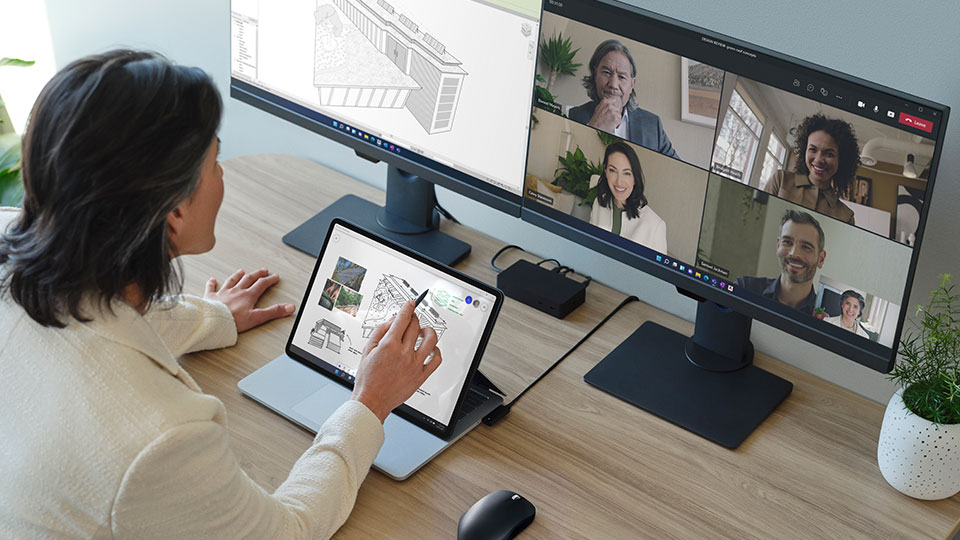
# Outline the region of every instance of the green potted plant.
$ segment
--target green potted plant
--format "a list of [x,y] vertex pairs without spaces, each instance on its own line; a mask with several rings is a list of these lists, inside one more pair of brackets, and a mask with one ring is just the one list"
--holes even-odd
[[[586,208],[586,219],[589,219],[589,207],[585,201],[590,193],[590,178],[601,173],[600,166],[587,159],[578,145],[574,152],[567,151],[566,156],[558,156],[559,166],[555,171],[555,178],[552,183],[575,195],[577,199],[573,206],[574,216],[583,219],[581,208]],[[596,190],[592,190],[595,198]],[[592,199],[588,202],[592,204]]]
[[827,315],[825,308],[824,308],[820,306],[814,308],[814,317],[821,320],[825,319]]
[[566,156],[558,156],[559,165],[555,172],[554,185],[558,185],[570,193],[582,198],[587,195],[591,175],[600,174],[600,166],[587,159],[581,148],[577,146],[574,152],[567,151]]
[[540,45],[540,56],[544,66],[549,70],[548,78],[546,82],[546,90],[550,91],[559,74],[560,75],[573,75],[582,64],[573,62],[574,57],[580,49],[572,50],[572,43],[569,37],[564,39],[561,32],[549,38],[544,39]]
[[960,298],[954,291],[950,274],[943,274],[938,288],[932,291],[928,305],[917,307],[917,320],[913,322],[914,329],[903,338],[899,352],[901,357],[889,377],[901,387],[887,405],[878,444],[878,465],[885,479],[895,488],[912,497],[931,500],[950,497],[960,491]]
[[545,86],[540,85],[545,82],[544,78],[537,73],[535,86],[534,103],[535,107],[532,113],[533,128],[540,122],[536,117],[536,107],[542,108],[558,115],[562,115],[562,109],[560,105],[555,102],[555,96],[548,91]]
[[[536,77],[534,105],[559,115],[563,113],[560,105],[556,103],[555,97],[550,90],[559,75],[573,75],[582,64],[573,62],[575,56],[579,49],[572,50],[572,41],[568,38],[563,38],[562,32],[540,42],[540,56],[543,66],[547,68],[549,80],[545,80],[539,73]],[[538,119],[533,115],[533,128],[537,125]]]
[[[22,180],[20,175],[21,157],[21,149],[20,136],[16,134],[8,115],[1,96],[0,97],[0,206],[18,206],[22,200],[23,194]],[[27,67],[33,65],[34,61],[28,61],[12,58],[2,57],[0,61],[0,67],[6,66]]]

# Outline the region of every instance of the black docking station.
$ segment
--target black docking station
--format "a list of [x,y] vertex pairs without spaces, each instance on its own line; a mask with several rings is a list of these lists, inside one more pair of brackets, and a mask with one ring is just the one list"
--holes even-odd
[[553,269],[547,269],[525,260],[520,259],[497,275],[497,286],[507,296],[555,317],[562,318],[584,303],[588,281],[576,281]]

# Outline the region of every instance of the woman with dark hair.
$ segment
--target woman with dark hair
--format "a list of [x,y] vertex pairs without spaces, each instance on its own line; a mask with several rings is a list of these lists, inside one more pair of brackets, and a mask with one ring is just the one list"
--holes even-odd
[[794,171],[777,171],[763,189],[767,192],[852,225],[854,221],[854,212],[840,200],[839,194],[844,192],[853,180],[860,163],[860,150],[853,126],[842,120],[828,118],[821,114],[815,114],[804,119],[796,129],[796,140],[794,151],[797,157]]
[[634,149],[625,142],[619,141],[606,146],[602,167],[602,172],[597,184],[597,195],[591,210],[590,223],[662,253],[667,253],[666,228],[665,222],[650,208],[644,195],[644,178],[639,159]]
[[408,398],[440,363],[435,331],[424,329],[421,348],[413,349],[420,328],[411,302],[390,322],[376,329],[362,356],[353,397],[327,421],[280,488],[270,495],[245,475],[229,446],[223,403],[204,393],[176,361],[183,353],[235,344],[238,333],[295,311],[291,303],[255,310],[256,301],[280,278],[266,270],[233,273],[221,286],[211,277],[203,298],[182,294],[178,256],[208,252],[215,244],[214,223],[223,195],[222,170],[217,160],[222,101],[211,79],[200,69],[177,66],[151,52],[116,51],[75,61],[54,76],[37,98],[23,141],[24,208],[0,210],[0,423],[0,537],[173,538],[274,538],[329,536],[347,519],[360,484],[384,440],[382,423],[391,410]]
[[824,318],[824,321],[838,326],[865,338],[870,338],[869,334],[859,325],[859,320],[865,307],[865,301],[863,296],[855,290],[847,290],[841,294],[841,314],[836,316]]

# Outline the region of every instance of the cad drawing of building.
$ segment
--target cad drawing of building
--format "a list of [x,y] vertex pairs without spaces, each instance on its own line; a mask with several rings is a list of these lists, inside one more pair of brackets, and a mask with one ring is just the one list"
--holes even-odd
[[345,335],[345,331],[335,324],[326,319],[322,319],[316,322],[315,326],[311,332],[308,341],[309,344],[318,348],[323,348],[326,342],[326,348],[338,354],[341,352],[342,344]]
[[[415,21],[397,10],[387,0],[318,0],[315,13],[316,25],[314,84],[318,89],[321,105],[388,108],[406,108],[429,135],[451,131],[466,73],[460,62],[447,51],[445,45],[419,27]],[[342,15],[349,23],[339,20]]]
[[[376,327],[390,319],[394,314],[398,312],[403,303],[417,298],[418,294],[403,278],[394,275],[384,274],[379,281],[373,294],[373,298],[362,325],[362,338],[368,338]],[[432,327],[435,331],[439,340],[443,333],[447,329],[447,325],[435,309],[424,302],[418,307],[417,312],[421,327]]]

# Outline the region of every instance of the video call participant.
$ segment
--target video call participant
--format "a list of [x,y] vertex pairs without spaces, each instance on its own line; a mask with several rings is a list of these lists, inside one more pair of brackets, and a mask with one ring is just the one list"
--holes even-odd
[[650,207],[644,195],[644,186],[643,175],[639,159],[634,149],[624,142],[616,142],[606,146],[601,175],[597,185],[597,195],[591,210],[590,223],[662,253],[667,253],[666,224]]
[[571,109],[568,115],[570,119],[607,132],[671,157],[679,158],[664,130],[659,116],[637,107],[635,94],[636,66],[629,49],[616,39],[610,39],[601,43],[596,49],[589,63],[589,74],[582,79],[590,101]]
[[771,278],[740,276],[736,281],[737,285],[767,298],[772,299],[808,315],[813,315],[817,296],[813,286],[813,279],[818,269],[822,267],[826,257],[824,232],[817,220],[810,213],[788,210],[782,215],[780,235],[778,236],[776,253],[782,269],[780,276]]
[[825,321],[845,329],[858,335],[869,339],[869,334],[859,325],[859,320],[865,306],[865,301],[862,295],[853,290],[847,290],[841,294],[841,314],[836,316],[824,318]]
[[852,125],[842,120],[828,118],[820,113],[804,118],[796,129],[795,151],[798,158],[793,172],[778,170],[763,189],[769,193],[850,224],[854,225],[854,212],[840,200],[839,194],[844,192],[855,178],[855,173],[860,163],[858,142]]

